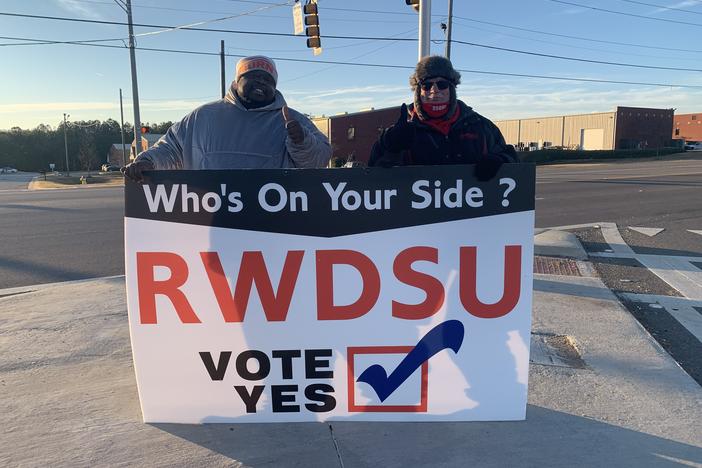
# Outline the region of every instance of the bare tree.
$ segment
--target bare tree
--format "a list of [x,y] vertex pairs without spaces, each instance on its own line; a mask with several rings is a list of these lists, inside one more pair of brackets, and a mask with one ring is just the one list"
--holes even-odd
[[81,141],[78,154],[82,169],[89,172],[96,165],[97,161],[97,151],[95,143],[93,137],[87,137]]

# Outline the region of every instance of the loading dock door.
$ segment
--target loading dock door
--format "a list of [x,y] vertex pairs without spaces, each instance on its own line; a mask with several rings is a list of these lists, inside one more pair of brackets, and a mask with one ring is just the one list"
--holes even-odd
[[581,133],[580,148],[583,150],[604,150],[604,129],[600,128],[595,129],[581,129]]

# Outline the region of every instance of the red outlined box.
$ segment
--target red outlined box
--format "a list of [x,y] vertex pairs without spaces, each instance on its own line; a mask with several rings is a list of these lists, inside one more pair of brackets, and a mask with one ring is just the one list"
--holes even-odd
[[428,361],[424,362],[421,367],[421,386],[420,401],[419,405],[355,405],[355,384],[354,359],[356,354],[398,354],[402,353],[407,354],[413,349],[413,346],[362,346],[360,347],[347,347],[347,355],[348,409],[349,412],[409,412],[418,413],[427,412],[428,374]]

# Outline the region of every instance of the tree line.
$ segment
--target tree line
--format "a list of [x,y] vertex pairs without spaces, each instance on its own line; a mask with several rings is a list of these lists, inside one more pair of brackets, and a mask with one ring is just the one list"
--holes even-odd
[[[30,130],[13,127],[9,130],[0,130],[0,167],[10,166],[22,171],[35,171],[49,170],[49,164],[55,164],[55,169],[61,171],[66,170],[66,154],[64,144],[64,124],[62,123],[56,128],[42,124]],[[90,170],[97,169],[107,161],[107,154],[112,144],[121,143],[120,123],[112,119],[104,121],[94,120],[69,122],[66,127],[69,166],[71,170]],[[171,121],[144,125],[150,127],[150,133],[165,133],[172,124]],[[125,145],[129,146],[133,140],[133,126],[126,122],[123,129]]]

